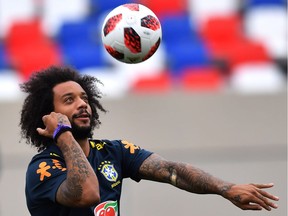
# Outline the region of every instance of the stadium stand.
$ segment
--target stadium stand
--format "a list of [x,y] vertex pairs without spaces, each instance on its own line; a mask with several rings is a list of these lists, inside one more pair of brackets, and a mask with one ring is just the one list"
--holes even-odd
[[[287,77],[287,35],[286,31],[287,5],[286,0],[247,0],[243,1],[233,0],[188,0],[164,1],[138,0],[137,2],[143,4],[152,9],[161,21],[163,38],[160,48],[154,56],[145,63],[137,65],[128,65],[118,62],[110,57],[103,48],[100,37],[100,28],[103,20],[108,11],[121,4],[133,1],[67,0],[60,1],[52,0],[35,1],[31,0],[17,1],[17,8],[14,0],[7,1],[1,0],[0,15],[0,73],[4,73],[7,78],[7,71],[11,71],[11,80],[15,79],[15,73],[18,77],[18,82],[30,76],[31,72],[51,64],[69,64],[84,73],[95,73],[116,88],[108,90],[113,95],[123,95],[128,92],[166,92],[174,88],[192,91],[197,90],[222,90],[226,86],[236,90],[247,87],[251,90],[246,84],[256,82],[255,86],[262,82],[263,93],[265,86],[272,91],[268,84],[270,79],[275,87],[273,91],[283,86]],[[118,85],[113,81],[113,77],[125,82],[126,87]],[[242,80],[240,88],[239,80]]]

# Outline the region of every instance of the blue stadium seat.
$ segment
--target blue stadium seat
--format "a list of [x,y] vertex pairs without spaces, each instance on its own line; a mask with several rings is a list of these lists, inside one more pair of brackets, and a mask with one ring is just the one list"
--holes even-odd
[[192,21],[192,19],[189,14],[184,13],[162,17],[160,19],[162,29],[163,37],[163,42],[166,43],[177,43],[178,41],[189,39],[194,39],[198,37],[197,34],[196,26],[195,25]]
[[177,15],[162,17],[160,21],[161,21],[162,30],[163,34],[163,43],[165,47],[167,58],[168,66],[174,77],[180,75],[185,68],[194,66],[196,67],[205,65],[209,64],[210,60],[209,54],[207,49],[201,38],[199,36],[196,27],[192,21],[191,17],[187,14],[177,14]]
[[3,43],[0,43],[0,70],[3,69],[7,69],[9,66],[8,58],[7,53],[5,47]]
[[105,60],[103,52],[102,46],[98,44],[94,44],[90,42],[86,42],[88,43],[81,43],[69,46],[60,46],[61,51],[64,64],[73,66],[74,67],[79,70],[88,68],[97,67],[102,67],[106,66]]
[[92,41],[96,43],[100,43],[100,35],[99,26],[97,22],[97,20],[85,19],[86,20],[76,21],[72,21],[63,23],[59,30],[58,34],[57,34],[56,38],[59,43],[63,45],[70,45],[72,44],[84,42],[88,40],[88,41]]
[[197,67],[201,67],[210,65],[211,63],[210,55],[206,46],[200,39],[196,40],[182,40],[166,46],[167,57],[168,67],[170,70],[173,76],[181,76],[183,72],[186,68]]
[[136,1],[128,0],[116,0],[118,1],[112,0],[107,1],[103,0],[90,0],[91,10],[92,10],[91,13],[98,14],[105,13],[109,12],[115,8],[123,4],[125,4],[134,2]]
[[93,67],[100,67],[105,66],[106,63],[104,59],[103,49],[102,45],[100,41],[100,37],[99,28],[96,21],[87,19],[80,22],[69,22],[63,24],[57,36],[57,41],[61,51],[64,64],[68,64],[78,69],[83,69]]
[[286,0],[246,0],[246,6],[248,7],[261,6],[270,5],[268,6],[272,5],[276,5],[285,6],[287,4]]

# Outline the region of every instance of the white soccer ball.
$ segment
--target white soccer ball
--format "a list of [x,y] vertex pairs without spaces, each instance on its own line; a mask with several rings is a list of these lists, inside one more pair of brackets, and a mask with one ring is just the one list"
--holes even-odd
[[105,48],[110,55],[121,62],[130,63],[137,63],[145,61],[153,55],[157,51],[162,39],[162,33],[160,21],[154,13],[148,8],[140,4],[132,3],[121,5],[112,10],[106,17],[103,24],[101,32],[102,40]]

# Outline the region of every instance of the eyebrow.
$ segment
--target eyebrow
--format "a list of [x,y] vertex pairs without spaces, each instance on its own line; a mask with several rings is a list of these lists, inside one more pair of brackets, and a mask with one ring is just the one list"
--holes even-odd
[[[69,93],[66,93],[60,97],[63,98],[69,96],[71,96],[75,94],[71,92],[67,92]],[[87,97],[87,93],[85,92],[81,92],[81,96],[86,95]]]

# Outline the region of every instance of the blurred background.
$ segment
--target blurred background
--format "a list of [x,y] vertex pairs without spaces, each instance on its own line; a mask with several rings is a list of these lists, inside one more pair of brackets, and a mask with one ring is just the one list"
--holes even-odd
[[[25,173],[28,162],[36,151],[25,144],[25,140],[21,140],[19,124],[20,112],[24,96],[19,89],[19,83],[28,79],[32,72],[51,65],[71,65],[84,74],[96,75],[105,85],[100,87],[104,94],[103,105],[110,111],[102,117],[102,126],[95,131],[95,137],[113,139],[127,139],[142,147],[156,152],[171,160],[191,163],[223,179],[237,183],[264,182],[274,182],[276,186],[268,191],[280,196],[279,210],[271,212],[252,212],[242,211],[217,196],[193,195],[162,184],[143,181],[139,184],[127,180],[124,186],[121,209],[124,216],[165,215],[214,215],[283,216],[287,214],[287,0],[184,0],[164,1],[140,0],[136,1],[108,0],[0,0],[0,191],[2,195],[0,199],[0,216],[29,215],[26,207],[24,193]],[[138,2],[150,8],[159,18],[162,26],[163,40],[157,52],[145,62],[134,65],[120,63],[110,57],[102,47],[100,31],[104,18],[114,7],[131,2]]]

